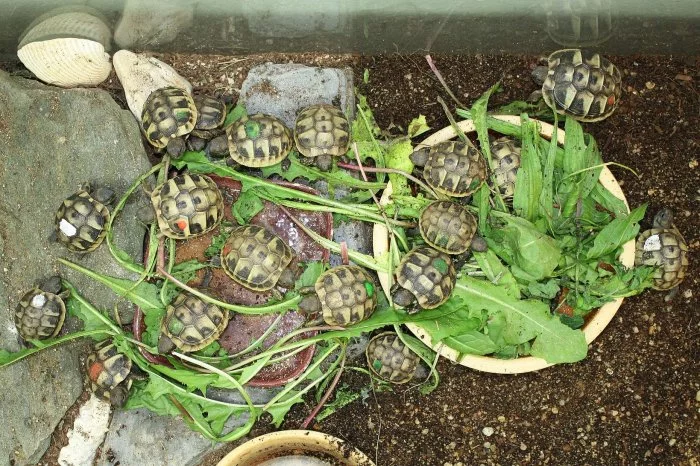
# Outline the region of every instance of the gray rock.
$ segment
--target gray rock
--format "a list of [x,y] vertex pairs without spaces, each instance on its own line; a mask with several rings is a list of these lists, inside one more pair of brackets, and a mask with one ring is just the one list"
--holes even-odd
[[118,411],[114,413],[110,429],[101,451],[101,455],[97,458],[95,464],[103,466],[112,466],[116,464],[123,466],[134,466],[147,465],[151,466],[188,465],[196,465],[202,457],[214,449],[215,445],[200,434],[189,429],[181,418],[156,415],[146,410],[135,410],[133,411]]
[[289,127],[293,129],[297,112],[306,106],[321,103],[337,104],[348,116],[353,117],[355,107],[352,70],[347,69],[309,67],[299,64],[279,64],[267,63],[252,68],[241,87],[240,100],[244,103],[249,114],[260,112],[278,117]]
[[[39,280],[58,272],[73,283],[87,299],[100,308],[111,309],[119,302],[123,312],[128,313],[130,307],[104,287],[88,278],[58,266],[55,258],[64,257],[96,271],[115,276],[129,277],[113,260],[105,244],[95,252],[81,257],[48,240],[53,228],[53,216],[61,201],[74,192],[86,181],[110,186],[120,194],[142,173],[150,167],[144,152],[138,126],[130,112],[122,110],[105,91],[93,89],[64,90],[0,73],[0,184],[0,213],[0,348],[13,351],[19,348],[12,315],[20,296]],[[82,391],[79,354],[89,342],[83,342],[45,351],[0,371],[0,385],[3,391],[0,406],[0,465],[13,461],[17,465],[35,463],[48,446],[51,434],[67,408],[71,406]],[[134,219],[137,202],[129,206],[115,224],[115,241],[133,257],[140,261],[144,228]]]
[[[333,240],[339,243],[345,241],[349,250],[357,251],[366,254],[372,255],[372,237],[373,229],[372,224],[358,221],[346,221],[334,225]],[[337,254],[332,254],[330,262],[332,266],[341,265],[341,257]]]

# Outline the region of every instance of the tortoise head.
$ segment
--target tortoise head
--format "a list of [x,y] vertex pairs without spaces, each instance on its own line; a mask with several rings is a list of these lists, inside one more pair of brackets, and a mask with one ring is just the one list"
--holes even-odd
[[109,395],[109,400],[111,405],[115,407],[120,408],[124,406],[128,398],[128,394],[129,390],[124,384],[120,384],[110,390]]
[[673,221],[673,213],[671,209],[666,207],[661,209],[655,216],[653,222],[653,226],[656,228],[671,228]]
[[103,204],[108,205],[112,203],[115,199],[115,191],[111,189],[106,187],[102,187],[94,191],[92,197],[99,202]]
[[406,308],[410,306],[415,303],[415,296],[411,292],[404,288],[398,287],[392,294],[392,301],[398,306]]
[[299,267],[288,267],[283,270],[276,284],[286,289],[292,289],[295,287],[295,283],[300,273]]
[[536,66],[531,73],[531,76],[533,80],[537,85],[542,86],[547,78],[548,70],[548,66]]
[[184,153],[186,149],[186,144],[184,138],[180,137],[175,138],[171,138],[168,142],[166,148],[167,153],[173,158],[176,159],[180,157]]
[[40,284],[39,288],[43,291],[57,295],[60,294],[62,287],[62,281],[60,276],[52,276]]
[[410,156],[411,162],[416,166],[420,167],[425,166],[428,160],[429,153],[430,147],[422,147],[413,152]]
[[158,349],[159,353],[166,354],[164,353],[169,353],[175,349],[175,345],[173,341],[169,337],[162,333],[158,342]]

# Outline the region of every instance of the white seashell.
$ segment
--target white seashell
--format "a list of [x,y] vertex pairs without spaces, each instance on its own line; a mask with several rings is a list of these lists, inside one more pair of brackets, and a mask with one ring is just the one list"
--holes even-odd
[[28,43],[18,50],[18,55],[23,64],[41,80],[47,83],[63,87],[86,86],[94,86],[102,82],[109,76],[112,66],[104,47],[101,43],[88,39],[70,38],[60,38]]
[[76,7],[70,7],[70,10],[64,7],[52,11],[38,18],[25,30],[20,38],[18,50],[30,43],[59,38],[73,38],[88,39],[102,44],[106,50],[109,50],[111,41],[111,31],[105,22],[97,16],[98,12],[91,14],[93,10],[82,7],[79,11],[75,11]]
[[192,92],[192,86],[185,78],[180,75],[170,66],[155,58],[133,53],[127,50],[118,50],[113,57],[114,67],[117,75],[124,89],[128,106],[138,121],[140,121],[143,108],[148,97],[151,93],[158,89],[171,86],[183,89],[190,93]]

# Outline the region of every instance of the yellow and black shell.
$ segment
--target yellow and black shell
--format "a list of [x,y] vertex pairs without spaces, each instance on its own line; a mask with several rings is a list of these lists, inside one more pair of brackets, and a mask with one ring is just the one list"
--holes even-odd
[[595,122],[606,118],[612,114],[618,105],[622,93],[621,76],[619,69],[608,60],[597,53],[576,49],[565,49],[553,52],[548,59],[548,72],[542,87],[544,102],[558,113],[564,115],[568,115],[577,120],[587,122]]
[[35,287],[21,298],[15,310],[14,321],[18,332],[24,340],[42,340],[55,337],[60,331],[65,320],[66,312],[65,304],[61,296]]
[[110,220],[110,212],[104,204],[93,198],[87,190],[82,189],[64,200],[55,215],[56,234],[59,241],[72,251],[82,253],[94,251],[101,243],[107,234],[106,227]]
[[443,194],[454,197],[462,197],[470,195],[478,189],[486,179],[487,173],[486,163],[480,152],[474,147],[461,141],[445,141],[431,147],[428,156],[423,172],[424,179],[435,190]]
[[111,340],[105,340],[96,344],[91,354],[87,357],[86,366],[87,378],[94,393],[100,398],[116,406],[122,406],[126,400],[132,381],[130,374],[132,367],[132,361],[124,354],[120,352]]
[[350,142],[350,125],[348,120],[341,110],[333,105],[325,104],[317,104],[304,109],[298,114],[295,125],[294,139],[299,152],[306,157],[317,157],[322,155],[339,156],[344,155],[348,150]]
[[181,292],[166,309],[166,314],[162,321],[161,332],[168,337],[178,349],[184,352],[190,352],[197,351],[207,346],[218,338],[228,325],[229,317],[229,312],[214,304],[208,303],[188,292]]
[[360,267],[352,265],[345,265],[332,268],[321,274],[315,283],[315,290],[320,302],[324,321],[329,325],[338,326],[348,326],[369,318],[376,309],[377,301],[376,285],[370,276]]
[[372,373],[381,379],[396,384],[402,384],[410,381],[415,375],[419,361],[419,356],[403,343],[397,334],[393,332],[384,332],[377,335],[370,340],[366,350],[366,354],[368,366]]
[[490,148],[496,167],[493,173],[495,179],[495,183],[501,195],[505,198],[512,198],[515,192],[515,186],[517,175],[521,162],[521,148],[517,141],[505,137],[501,137],[491,142]]
[[435,201],[428,205],[421,213],[419,220],[419,229],[423,238],[427,244],[440,251],[450,254],[461,254],[468,250],[477,231],[477,219],[462,206],[450,201]]
[[185,90],[174,87],[165,87],[152,92],[147,99],[142,112],[141,125],[144,134],[151,145],[158,149],[164,149],[172,139],[188,135],[194,128],[198,118],[197,108],[191,95]]
[[292,147],[292,138],[291,131],[278,119],[270,115],[257,114],[250,116],[244,116],[226,129],[230,155],[233,160],[243,166],[255,168],[274,165],[285,159]]
[[396,273],[396,281],[399,285],[413,294],[420,308],[427,309],[432,309],[441,305],[450,297],[456,281],[456,273],[454,265],[449,255],[430,247],[421,246],[413,249],[406,254],[398,266]]
[[236,282],[252,290],[263,291],[271,289],[275,286],[281,274],[293,259],[293,251],[281,238],[262,227],[255,225],[248,225],[234,228],[221,250],[221,264],[225,272]]
[[187,239],[205,234],[215,228],[222,221],[224,214],[223,195],[212,179],[205,175],[191,174],[182,174],[168,180],[154,189],[151,195],[151,201],[154,208],[159,228],[162,234],[173,239]]
[[673,225],[669,227],[656,227],[645,231],[637,238],[635,256],[635,266],[645,265],[658,267],[653,276],[653,288],[657,290],[666,290],[676,287],[684,280],[689,265],[688,256],[688,245],[678,230]]
[[196,106],[198,114],[195,127],[196,130],[212,130],[222,126],[226,117],[226,107],[223,101],[206,95],[199,95],[194,97],[195,106]]

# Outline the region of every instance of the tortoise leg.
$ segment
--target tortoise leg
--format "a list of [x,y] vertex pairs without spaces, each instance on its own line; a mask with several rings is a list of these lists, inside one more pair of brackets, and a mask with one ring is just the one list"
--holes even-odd
[[664,302],[671,302],[679,292],[679,286],[677,285],[669,291],[669,292],[664,298]]

